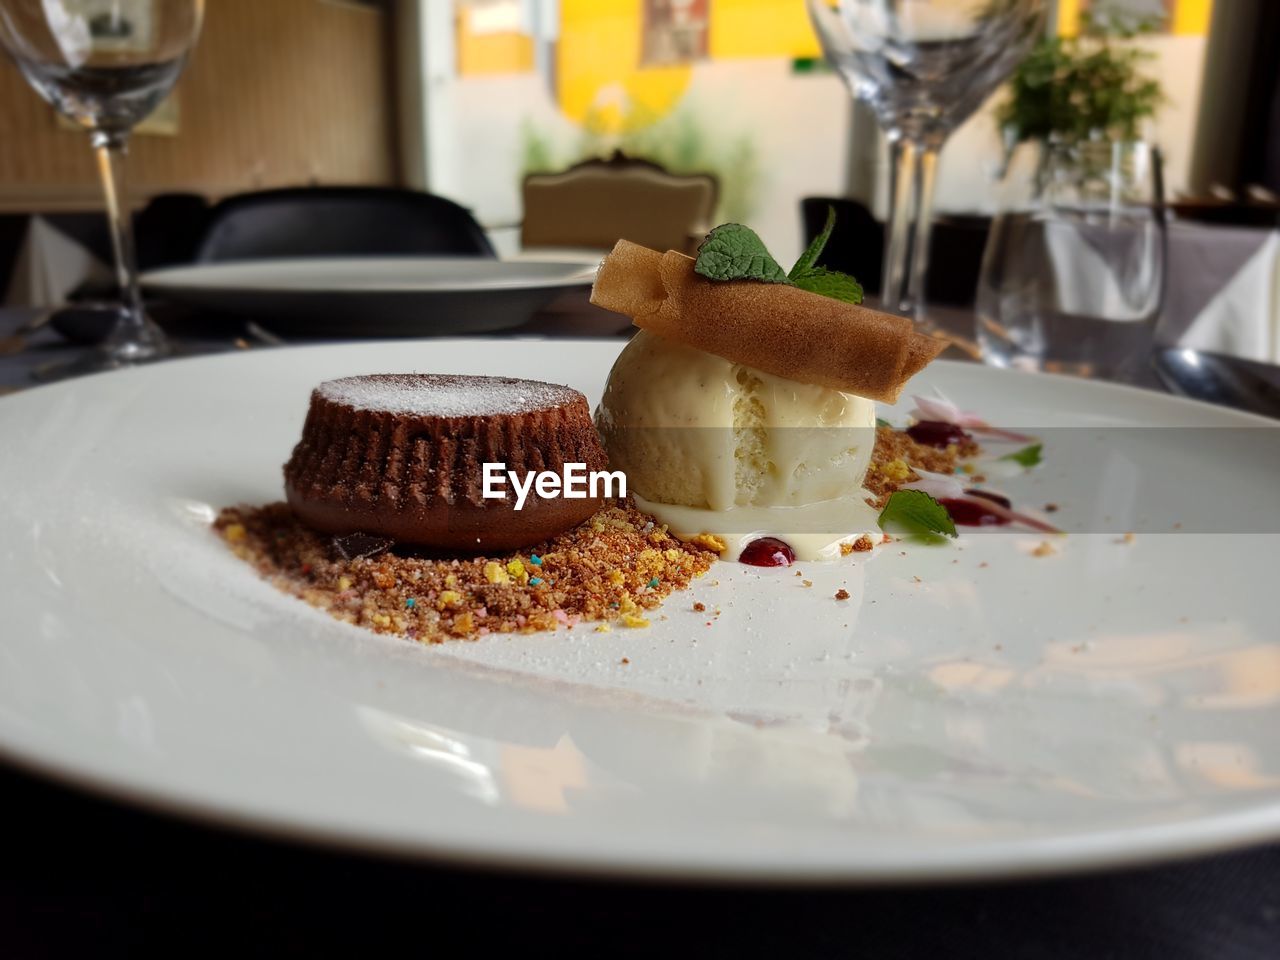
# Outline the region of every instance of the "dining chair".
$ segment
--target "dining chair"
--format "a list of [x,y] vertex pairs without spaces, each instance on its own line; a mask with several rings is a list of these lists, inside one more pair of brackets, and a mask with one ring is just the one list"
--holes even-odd
[[558,173],[527,174],[522,187],[524,213],[520,237],[524,248],[547,247],[610,250],[618,239],[625,238],[654,249],[691,252],[711,228],[719,194],[718,178],[708,173],[677,175],[652,162],[636,159],[616,151],[610,158],[586,160]]
[[322,186],[268,190],[231,196],[214,206],[196,254],[197,262],[281,258],[356,255],[444,255],[490,257],[496,256],[486,234],[468,210],[448,199],[431,194],[399,188]]
[[205,230],[211,207],[207,198],[201,194],[176,192],[155,195],[134,217],[134,229],[137,259],[140,270],[149,270],[172,265],[188,263],[194,259]]

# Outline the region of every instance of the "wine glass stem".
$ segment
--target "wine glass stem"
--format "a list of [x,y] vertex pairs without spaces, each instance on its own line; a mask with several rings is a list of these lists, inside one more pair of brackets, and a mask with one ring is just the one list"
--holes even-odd
[[118,322],[107,343],[108,349],[125,354],[134,353],[139,360],[158,353],[163,350],[163,336],[155,325],[149,321],[143,310],[137,274],[130,213],[126,198],[124,166],[127,144],[127,134],[111,131],[96,131],[91,135],[104,194],[116,274],[122,303]]
[[940,144],[930,141],[925,141],[915,146],[915,171],[913,195],[914,216],[915,220],[911,252],[910,284],[907,297],[910,310],[919,328],[928,329],[931,325],[926,313],[926,281],[928,273],[931,235],[933,223],[933,206],[939,148]]
[[889,310],[899,310],[906,306],[908,291],[906,286],[910,248],[913,187],[915,176],[915,144],[900,136],[889,138],[890,164],[890,218],[881,292],[882,305]]

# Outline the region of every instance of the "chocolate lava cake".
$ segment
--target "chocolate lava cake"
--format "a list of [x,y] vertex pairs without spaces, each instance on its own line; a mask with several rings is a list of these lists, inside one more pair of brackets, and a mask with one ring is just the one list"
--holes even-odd
[[562,471],[566,463],[583,463],[588,473],[605,469],[607,463],[584,395],[565,386],[503,377],[420,374],[386,374],[342,378],[322,383],[313,391],[301,438],[284,468],[286,499],[300,520],[317,530],[338,535],[361,533],[385,537],[400,543],[468,553],[511,549],[538,543],[587,519],[603,506],[603,498],[542,498],[531,488],[521,511],[510,483],[503,484],[504,499],[483,498],[484,463],[501,463],[522,478],[530,471]]

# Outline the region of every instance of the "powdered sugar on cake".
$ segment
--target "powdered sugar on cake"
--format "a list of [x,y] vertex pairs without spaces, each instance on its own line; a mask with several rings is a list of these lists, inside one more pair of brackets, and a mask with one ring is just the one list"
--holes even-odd
[[412,416],[449,417],[490,416],[558,407],[577,398],[577,393],[568,387],[511,378],[462,376],[427,374],[387,374],[344,378],[323,382],[315,390],[324,400],[362,410]]

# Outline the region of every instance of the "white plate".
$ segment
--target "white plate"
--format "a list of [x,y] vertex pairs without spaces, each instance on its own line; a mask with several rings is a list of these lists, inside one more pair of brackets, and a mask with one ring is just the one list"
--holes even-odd
[[[570,383],[597,397],[617,346],[607,344],[438,341],[264,351],[184,361],[45,387],[0,402],[0,590],[0,750],[19,761],[141,801],[328,842],[479,862],[655,875],[851,880],[1002,876],[1150,860],[1280,836],[1280,659],[1274,596],[1278,535],[1142,533],[1130,544],[1110,533],[1070,535],[1056,557],[1031,557],[1038,536],[969,534],[953,547],[889,549],[869,560],[801,565],[811,589],[791,572],[720,565],[647,629],[491,638],[430,648],[358,631],[277,593],[223,547],[206,526],[217,506],[279,498],[282,463],[296,438],[311,386],[336,375],[412,368],[525,376]],[[1098,439],[1091,463],[1054,451],[1039,472],[1005,484],[1024,504],[1057,500],[1064,525],[1108,511],[1119,530],[1142,521],[1135,481],[1178,462],[1177,482],[1274,514],[1277,432],[1255,429],[1257,456],[1231,462],[1185,450],[1186,430],[1149,431],[1118,446]],[[918,379],[1009,425],[1252,427],[1264,422],[1155,394],[938,362]],[[690,607],[695,599],[724,611],[711,625]]]
[[507,261],[478,257],[365,258],[286,259],[200,264],[162,269],[143,274],[142,283],[148,294],[201,310],[250,317],[278,333],[315,336],[412,336],[478,333],[520,326],[562,292],[590,287],[599,260],[524,257]]

